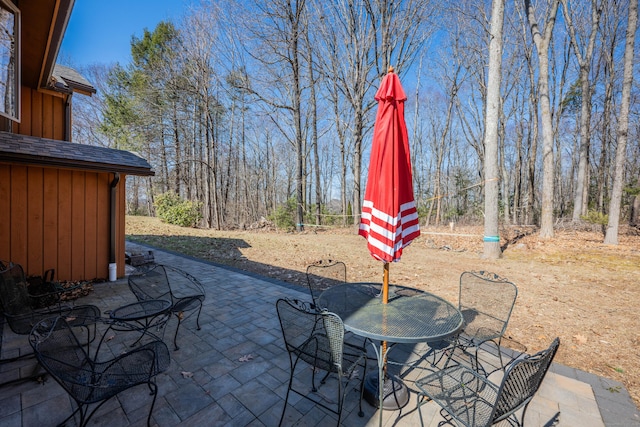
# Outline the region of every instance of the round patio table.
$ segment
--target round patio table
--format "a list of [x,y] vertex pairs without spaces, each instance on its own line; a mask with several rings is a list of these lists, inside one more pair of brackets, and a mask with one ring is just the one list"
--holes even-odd
[[[132,325],[136,329],[142,332],[140,338],[130,346],[137,344],[144,335],[148,333],[151,328],[162,329],[168,320],[170,315],[169,310],[171,306],[171,302],[167,300],[143,300],[119,307],[109,313],[110,318],[113,322],[111,329],[117,329],[118,325],[125,323]],[[131,329],[131,326],[126,329]]]
[[383,305],[381,298],[381,284],[367,283],[347,283],[330,287],[322,293],[318,301],[320,307],[336,314],[342,318],[346,330],[363,337],[380,342],[379,349],[374,345],[378,363],[378,386],[380,414],[380,426],[382,422],[384,379],[383,373],[386,356],[391,347],[385,348],[384,342],[391,343],[402,343],[437,342],[457,334],[463,328],[463,315],[454,305],[440,297],[428,292],[403,286],[390,285],[388,303]]

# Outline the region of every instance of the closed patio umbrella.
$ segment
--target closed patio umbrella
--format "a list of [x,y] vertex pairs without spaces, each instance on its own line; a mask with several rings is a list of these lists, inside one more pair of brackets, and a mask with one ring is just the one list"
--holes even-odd
[[[389,273],[389,262],[400,260],[403,249],[420,234],[418,216],[413,192],[411,164],[407,130],[404,115],[404,103],[407,98],[398,77],[391,66],[388,73],[384,78],[374,98],[378,101],[378,109],[375,123],[368,176],[359,230],[359,234],[367,239],[368,248],[372,256],[384,263],[383,271],[382,304],[388,303]],[[378,390],[378,373],[373,381],[365,381],[365,397],[375,396],[376,403],[388,409],[397,409],[408,402],[408,395],[405,388],[401,399],[397,396],[399,389],[393,380],[387,381],[385,376],[384,395],[389,388],[395,397],[389,401],[384,398],[382,390]],[[379,356],[385,361],[386,353],[386,343],[382,342]],[[375,387],[375,392],[369,393],[369,385]]]
[[407,98],[397,75],[390,68],[388,73],[383,79],[375,97],[378,102],[378,110],[375,123],[368,176],[359,231],[359,234],[367,239],[369,251],[374,258],[384,262],[383,293],[383,302],[388,301],[388,270],[389,262],[400,260],[403,249],[420,234],[418,216],[413,191],[410,154],[406,124],[404,118],[404,102]]

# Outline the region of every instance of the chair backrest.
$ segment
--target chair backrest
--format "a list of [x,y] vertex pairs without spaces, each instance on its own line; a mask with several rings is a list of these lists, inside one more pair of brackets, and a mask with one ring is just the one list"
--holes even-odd
[[[167,369],[170,363],[170,355],[166,346],[161,340],[154,340],[131,349],[130,343],[116,336],[116,343],[112,344],[106,334],[113,334],[112,330],[107,328],[95,349],[91,349],[92,356],[89,352],[88,344],[83,345],[76,335],[73,325],[73,320],[64,316],[47,318],[36,323],[29,336],[29,340],[38,361],[53,378],[78,402],[93,403],[105,400],[130,387],[148,382],[149,378]],[[140,333],[134,325],[120,324],[118,328],[118,336],[126,336],[125,331],[132,331],[136,336]],[[107,324],[107,320],[101,320]]]
[[167,272],[164,265],[157,264],[141,273],[129,275],[128,284],[130,289],[139,301],[153,299],[164,299],[173,302],[170,284],[167,276]]
[[139,301],[151,299],[163,299],[175,304],[177,299],[198,296],[204,298],[204,287],[195,277],[180,269],[166,265],[161,264],[157,264],[140,273],[134,274],[129,276],[128,283],[131,290]]
[[298,300],[280,299],[276,302],[276,307],[286,348],[290,355],[303,360],[311,365],[324,370],[335,372],[341,367],[343,355],[344,326],[339,316],[329,312],[318,312],[309,304]]
[[39,362],[60,381],[62,386],[69,392],[78,381],[86,381],[87,386],[92,378],[77,378],[75,373],[84,367],[90,366],[92,362],[84,347],[73,331],[72,327],[68,324],[64,317],[52,317],[40,321],[34,326],[29,336],[29,341]]
[[0,301],[3,312],[8,315],[15,316],[29,313],[32,311],[31,302],[28,292],[28,285],[21,265],[10,263],[6,268],[0,271]]
[[171,292],[173,298],[181,298],[199,296],[204,296],[205,291],[203,285],[197,278],[183,270],[169,265],[161,265],[167,278]]
[[492,424],[493,424],[505,419],[515,412],[529,403],[539,388],[548,370],[560,344],[559,338],[555,338],[549,348],[526,358],[516,360],[507,370],[504,377],[498,392],[498,399],[495,406]]
[[505,331],[517,297],[517,287],[510,281],[495,274],[482,271],[463,272],[460,278],[459,299],[459,308],[463,315],[465,324],[463,334],[471,336],[481,335],[486,339],[501,337]]
[[323,259],[318,261],[317,261],[307,267],[306,272],[307,281],[313,301],[317,304],[320,294],[325,290],[332,286],[346,282],[346,267],[345,263],[339,261],[328,259]]
[[343,321],[337,314],[329,312],[323,312],[322,315],[323,324],[326,334],[331,355],[331,359],[336,369],[340,369],[343,358],[344,337],[345,331]]

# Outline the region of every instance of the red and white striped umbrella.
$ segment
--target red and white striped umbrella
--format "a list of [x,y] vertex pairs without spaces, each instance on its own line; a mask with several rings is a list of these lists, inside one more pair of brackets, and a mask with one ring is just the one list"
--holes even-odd
[[373,257],[386,263],[400,260],[403,249],[420,234],[419,221],[414,198],[410,154],[407,131],[404,115],[404,103],[407,98],[397,75],[390,68],[389,72],[383,79],[375,97],[378,102],[378,109],[374,130],[369,169],[360,225],[359,234],[367,239],[369,251]]

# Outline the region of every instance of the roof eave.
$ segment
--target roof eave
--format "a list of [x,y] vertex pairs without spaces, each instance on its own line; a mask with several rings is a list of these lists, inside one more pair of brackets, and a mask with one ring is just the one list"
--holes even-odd
[[1,163],[24,164],[24,165],[70,169],[96,172],[115,173],[121,173],[126,175],[145,176],[154,176],[155,172],[151,169],[140,167],[112,164],[93,162],[55,158],[18,153],[11,153],[3,152],[1,158]]
[[41,68],[38,88],[47,88],[49,84],[49,78],[51,77],[56,60],[71,14],[75,0],[55,0],[55,6],[54,17],[50,29],[46,49]]

